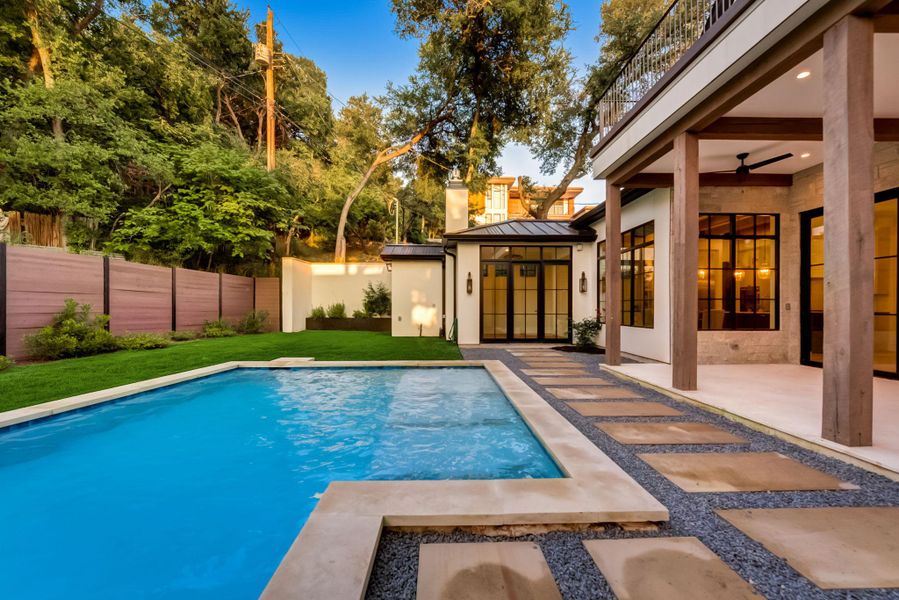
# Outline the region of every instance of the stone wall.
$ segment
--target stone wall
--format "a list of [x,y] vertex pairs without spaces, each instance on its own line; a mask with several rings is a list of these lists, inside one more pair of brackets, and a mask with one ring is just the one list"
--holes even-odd
[[773,331],[700,331],[698,335],[698,354],[700,364],[743,363],[780,363],[793,362],[790,352],[790,339],[798,337],[798,319],[792,319],[793,315],[798,315],[799,231],[798,216],[790,211],[790,187],[746,187],[742,188],[700,188],[700,211],[715,213],[768,213],[780,215],[780,274],[781,280],[779,308],[780,314],[780,330]]

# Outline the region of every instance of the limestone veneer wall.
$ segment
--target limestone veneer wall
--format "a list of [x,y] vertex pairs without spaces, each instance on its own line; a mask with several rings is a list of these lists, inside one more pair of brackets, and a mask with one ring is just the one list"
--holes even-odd
[[[768,213],[780,215],[780,273],[780,297],[779,301],[780,329],[776,331],[698,331],[698,356],[700,364],[745,363],[777,363],[798,362],[799,316],[799,260],[800,252],[799,217],[790,210],[790,188],[747,187],[743,188],[700,188],[700,212],[719,213]],[[796,340],[796,356],[793,360],[790,348]]]

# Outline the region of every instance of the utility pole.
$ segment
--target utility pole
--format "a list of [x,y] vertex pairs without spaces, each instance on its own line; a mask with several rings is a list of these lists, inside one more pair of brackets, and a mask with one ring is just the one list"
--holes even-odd
[[265,83],[266,93],[267,135],[266,137],[267,147],[267,170],[272,171],[275,167],[275,94],[274,71],[274,43],[273,20],[273,12],[269,6],[267,11],[266,32],[266,43],[268,58]]

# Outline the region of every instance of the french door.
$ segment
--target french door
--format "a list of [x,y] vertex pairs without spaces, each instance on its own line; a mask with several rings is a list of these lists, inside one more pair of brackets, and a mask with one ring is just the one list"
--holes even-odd
[[483,246],[482,250],[481,269],[481,340],[486,341],[570,341],[570,283],[571,279],[570,248],[511,247]]

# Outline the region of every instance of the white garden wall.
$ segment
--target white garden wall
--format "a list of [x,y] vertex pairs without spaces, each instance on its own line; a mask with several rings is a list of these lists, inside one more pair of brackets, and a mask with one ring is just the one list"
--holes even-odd
[[442,324],[443,309],[442,304],[443,287],[442,276],[443,269],[441,260],[398,260],[393,262],[391,275],[392,285],[392,323],[391,330],[393,336],[439,336]]
[[351,316],[354,311],[363,309],[364,291],[369,283],[376,284],[380,282],[390,287],[391,279],[385,263],[312,263],[294,258],[283,258],[282,264],[284,321],[282,331],[289,332],[303,331],[305,327],[305,319],[309,316],[312,309],[319,306],[326,307],[332,304],[341,303],[345,305],[347,316]]

